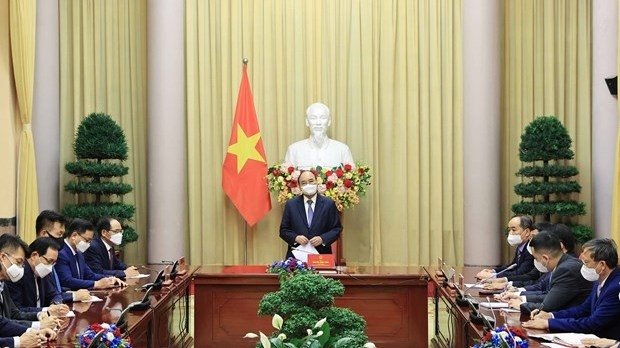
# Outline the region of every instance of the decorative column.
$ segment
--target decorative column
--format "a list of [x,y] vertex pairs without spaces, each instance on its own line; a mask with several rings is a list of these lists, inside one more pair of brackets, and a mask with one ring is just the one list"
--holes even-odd
[[148,257],[149,263],[160,263],[165,260],[174,260],[186,254],[187,229],[186,142],[184,36],[184,2],[173,0],[148,0],[147,6],[148,68]]
[[58,211],[59,205],[59,190],[64,189],[59,184],[59,171],[64,169],[64,163],[60,163],[60,88],[59,19],[58,0],[37,0],[36,40],[33,109],[32,119],[36,158],[39,210],[53,209]]
[[618,128],[618,98],[610,94],[604,79],[618,75],[617,57],[618,53],[618,0],[595,0],[592,9],[592,157],[593,207],[585,207],[594,213],[594,230],[597,237],[610,237],[613,181],[615,171],[614,166],[616,159],[616,143]]
[[491,265],[499,263],[501,250],[499,240],[502,235],[498,229],[504,224],[500,219],[500,205],[501,95],[501,58],[502,6],[500,0],[465,0],[463,4],[463,56],[464,106],[463,139],[464,187],[464,265]]

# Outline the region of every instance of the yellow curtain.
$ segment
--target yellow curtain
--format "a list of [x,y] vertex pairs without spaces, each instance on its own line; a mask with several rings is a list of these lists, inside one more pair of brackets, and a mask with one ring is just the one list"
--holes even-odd
[[35,239],[35,221],[38,214],[38,198],[36,168],[33,137],[31,125],[32,113],[32,104],[34,81],[35,36],[36,16],[36,0],[11,0],[9,5],[10,13],[10,23],[11,51],[16,91],[22,128],[19,145],[17,183],[17,202],[18,234],[27,242]]
[[74,160],[73,145],[75,132],[82,118],[92,112],[105,112],[112,116],[124,130],[129,147],[129,158],[125,163],[129,168],[129,174],[122,179],[133,186],[133,191],[123,197],[123,201],[135,205],[134,226],[140,236],[138,241],[125,247],[125,260],[133,264],[146,262],[147,236],[146,215],[147,211],[146,190],[146,68],[146,1],[102,0],[61,0],[59,4],[60,40],[60,100],[61,114],[60,187],[61,206],[76,199],[74,195],[64,192],[63,187],[72,177],[64,169],[64,163]]
[[[612,196],[611,230],[611,237],[617,242],[615,243],[620,243],[620,174],[620,121],[618,125],[617,144],[616,149],[615,175]],[[620,45],[618,47],[618,68],[620,72]],[[618,42],[620,43],[620,29],[619,27],[618,36]],[[619,15],[620,13],[620,6],[619,8]]]
[[504,3],[504,26],[503,74],[502,181],[502,219],[507,222],[511,212],[511,205],[521,199],[515,194],[512,187],[521,180],[514,175],[522,165],[518,156],[520,138],[525,126],[538,115],[555,115],[566,127],[573,141],[574,158],[572,162],[581,172],[576,178],[583,188],[577,199],[586,203],[588,214],[579,218],[580,223],[592,226],[591,137],[591,15],[592,3],[588,0],[512,0]]
[[[186,0],[186,67],[190,257],[192,264],[239,264],[245,257],[245,224],[223,193],[221,186],[221,167],[229,137],[244,56],[249,58],[249,73],[268,163],[281,163],[288,145],[309,135],[304,123],[306,106],[315,101],[325,102],[332,110],[331,137],[349,144],[355,159],[370,165],[373,171],[373,183],[368,194],[356,208],[344,213],[345,256],[350,264],[401,265],[421,265],[433,263],[441,255],[451,264],[463,264],[462,181],[462,100],[461,1],[446,0],[338,1],[330,0],[294,1]],[[264,264],[284,256],[285,245],[277,235],[282,209],[274,199],[274,209],[257,226],[247,229],[247,258],[249,264]]]
[[9,0],[0,0],[0,150],[0,162],[2,166],[0,173],[0,209],[0,233],[5,232],[15,233],[16,200],[17,188],[17,160],[19,137],[21,130],[21,122],[19,117],[11,58],[9,20]]

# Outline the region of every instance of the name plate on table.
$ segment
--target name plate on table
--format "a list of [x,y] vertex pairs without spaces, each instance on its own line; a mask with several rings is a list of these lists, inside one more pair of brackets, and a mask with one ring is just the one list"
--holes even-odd
[[308,262],[307,260],[308,265],[317,269],[335,269],[335,259],[334,255],[330,254],[309,254],[308,257]]

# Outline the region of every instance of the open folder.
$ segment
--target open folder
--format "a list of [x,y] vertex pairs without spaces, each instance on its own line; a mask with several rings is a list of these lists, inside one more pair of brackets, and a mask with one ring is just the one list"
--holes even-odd
[[308,258],[308,254],[319,254],[316,248],[312,246],[309,242],[304,245],[300,245],[294,248],[292,248],[292,252],[295,258],[301,261],[306,262],[307,262]]
[[559,333],[539,334],[529,333],[529,336],[532,337],[540,338],[547,341],[559,344],[564,346],[571,347],[585,347],[581,342],[582,339],[591,338],[595,339],[598,338],[597,336],[592,334],[572,333]]

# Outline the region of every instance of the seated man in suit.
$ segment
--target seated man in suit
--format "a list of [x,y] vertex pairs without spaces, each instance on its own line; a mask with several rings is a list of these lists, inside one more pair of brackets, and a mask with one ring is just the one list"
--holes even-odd
[[22,312],[17,309],[12,301],[8,291],[5,291],[5,281],[15,282],[21,279],[24,271],[23,266],[28,246],[16,235],[5,234],[0,237],[0,338],[0,345],[12,347],[23,345],[27,342],[33,346],[47,334],[54,339],[56,335],[55,331],[51,329],[56,327],[58,323],[56,318],[43,313],[29,312]]
[[511,277],[528,273],[534,269],[534,261],[533,257],[527,250],[527,245],[532,237],[533,225],[533,221],[531,217],[524,215],[518,215],[513,217],[509,220],[507,242],[512,246],[516,246],[515,255],[511,264],[504,266],[499,266],[492,269],[485,269],[477,274],[477,278],[482,279],[489,279],[495,277],[496,274],[503,271],[511,265],[516,264],[516,268],[504,272],[502,276],[511,281]]
[[[58,251],[65,245],[63,236],[65,231],[65,227],[66,219],[60,214],[51,210],[43,210],[38,216],[36,220],[36,226],[37,238],[48,237],[54,240],[58,245]],[[87,289],[81,289],[77,291],[63,291],[55,267],[52,267],[52,271],[50,275],[50,280],[54,286],[56,292],[60,294],[64,303],[77,302],[90,299],[91,295]]]
[[531,292],[508,301],[512,308],[520,308],[524,312],[529,313],[535,309],[544,309],[548,311],[555,311],[579,305],[588,297],[591,289],[591,282],[583,278],[580,273],[582,262],[578,259],[563,252],[560,240],[554,233],[543,231],[534,237],[530,243],[535,260],[535,266],[541,273],[550,273],[548,291],[536,293]]
[[36,238],[30,245],[29,250],[30,254],[24,264],[24,275],[19,281],[8,283],[9,292],[13,301],[17,307],[24,311],[39,311],[43,310],[52,316],[63,317],[67,314],[69,310],[68,306],[62,304],[62,296],[56,290],[50,275],[58,256],[58,245],[52,238],[46,237]]
[[94,226],[88,221],[81,219],[75,218],[64,235],[64,240],[65,246],[60,250],[56,267],[61,285],[72,290],[85,289],[104,289],[116,286],[126,286],[126,283],[115,277],[111,277],[101,274],[94,273],[86,263],[83,254],[89,247],[94,235]]
[[286,257],[292,257],[292,248],[309,243],[316,248],[319,253],[324,254],[331,254],[331,250],[330,246],[338,237],[342,229],[339,214],[334,202],[331,199],[318,194],[317,187],[316,177],[314,173],[310,171],[303,171],[298,178],[298,183],[302,190],[303,194],[288,201],[285,206],[283,216],[281,222],[279,235],[288,245],[288,249]]
[[523,324],[525,328],[546,329],[552,332],[562,332],[591,333],[603,338],[620,339],[620,271],[617,267],[618,261],[618,256],[615,242],[610,239],[604,238],[591,240],[584,244],[580,258],[583,264],[580,272],[585,279],[594,282],[592,290],[588,298],[580,305],[563,310],[552,312],[540,311],[536,310],[532,312],[533,319]]
[[135,266],[127,267],[116,255],[114,249],[114,245],[119,246],[122,242],[123,232],[121,224],[118,220],[108,217],[102,217],[97,224],[97,237],[93,239],[89,248],[84,253],[84,257],[88,265],[95,273],[122,278],[131,277],[140,274]]

